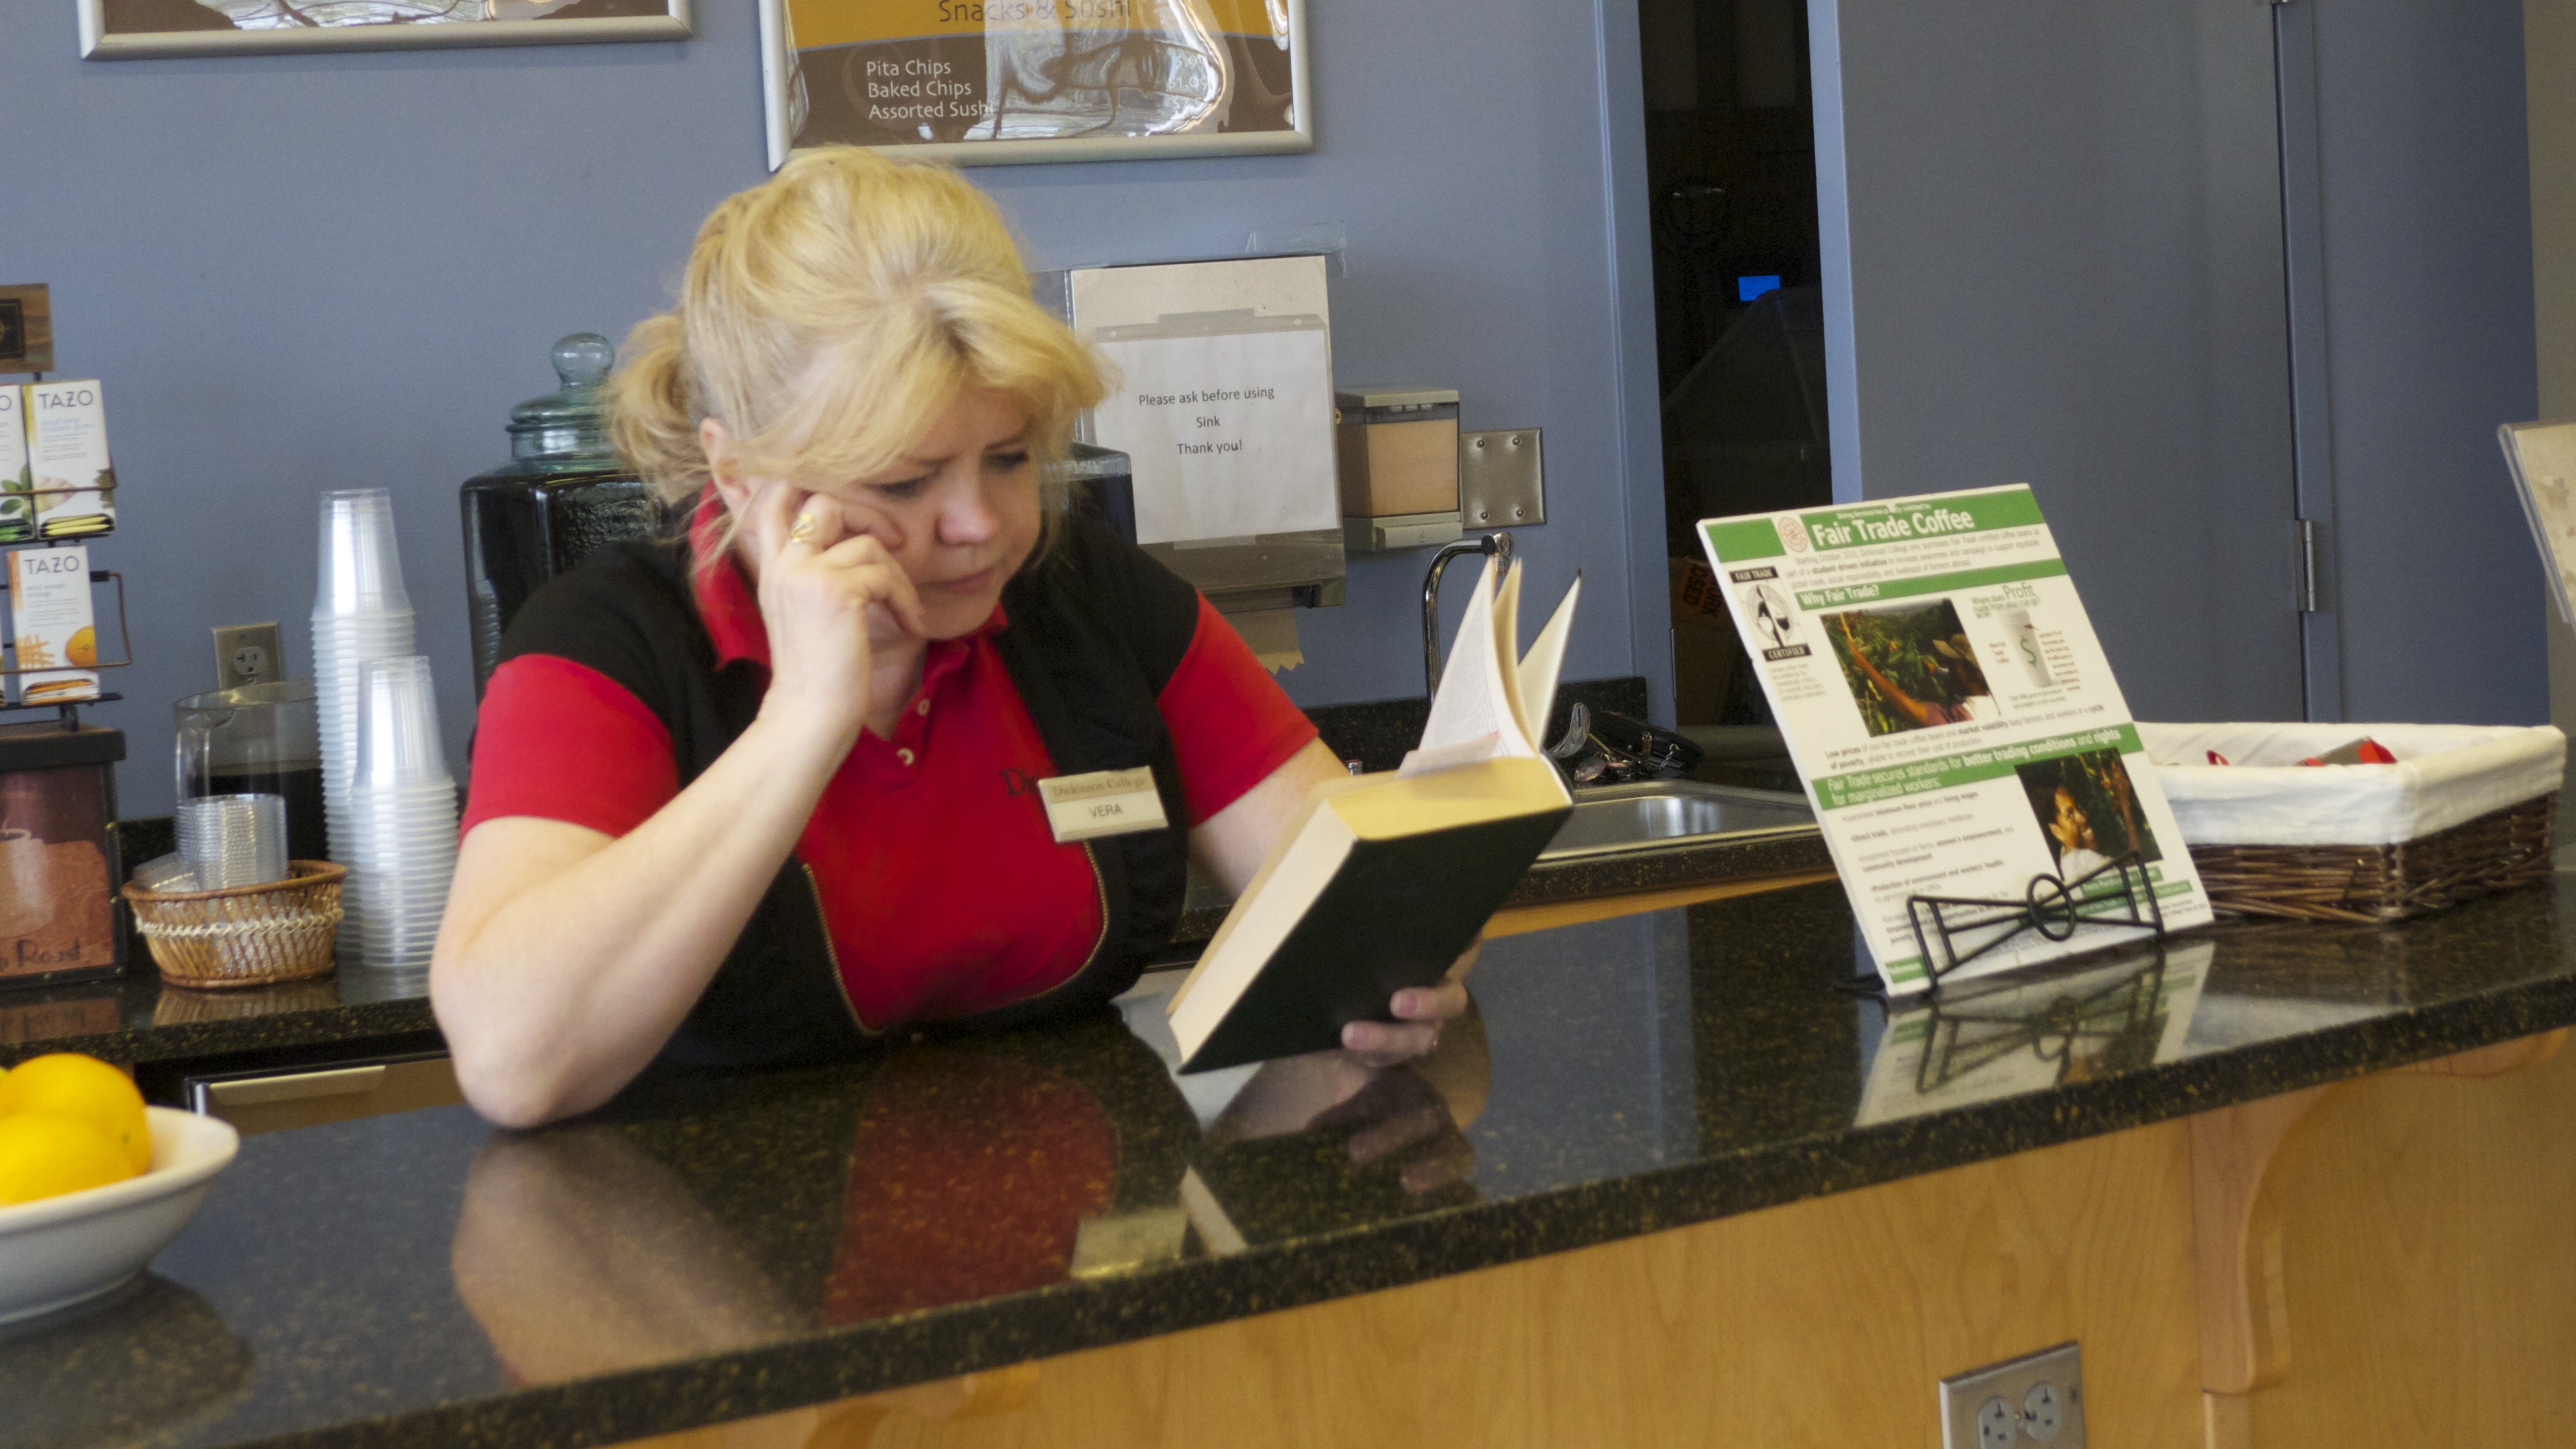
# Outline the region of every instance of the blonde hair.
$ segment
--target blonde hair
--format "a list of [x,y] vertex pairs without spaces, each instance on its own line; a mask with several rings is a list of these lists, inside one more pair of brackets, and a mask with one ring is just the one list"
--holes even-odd
[[[727,198],[697,232],[675,311],[650,318],[631,333],[612,387],[612,440],[667,507],[684,508],[710,480],[698,425],[713,416],[728,432],[731,469],[818,483],[863,477],[894,464],[965,388],[988,388],[1012,398],[1026,420],[1030,445],[1052,480],[1078,414],[1100,401],[1105,387],[1100,361],[1066,325],[1036,304],[1014,240],[991,200],[945,165],[895,160],[853,146],[800,153],[767,182]],[[1061,506],[1061,488],[1047,487],[1049,533]]]

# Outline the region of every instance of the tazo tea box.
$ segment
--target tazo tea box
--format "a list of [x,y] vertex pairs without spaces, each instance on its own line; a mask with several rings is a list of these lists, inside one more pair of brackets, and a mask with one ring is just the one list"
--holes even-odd
[[26,706],[94,699],[98,696],[97,651],[86,547],[74,546],[12,550],[6,556],[17,668],[17,702]]
[[38,534],[46,538],[72,538],[103,534],[113,530],[115,476],[109,456],[101,387],[95,379],[29,384],[24,389]]
[[25,542],[37,536],[34,503],[32,496],[33,480],[26,430],[24,387],[14,384],[0,385],[0,543]]

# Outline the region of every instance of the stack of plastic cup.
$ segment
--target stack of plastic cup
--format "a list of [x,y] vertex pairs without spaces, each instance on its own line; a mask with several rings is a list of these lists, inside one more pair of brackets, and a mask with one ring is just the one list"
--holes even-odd
[[343,888],[343,946],[354,937],[359,959],[370,968],[412,972],[426,969],[457,859],[457,791],[444,754],[428,657],[411,655],[366,663],[361,670],[355,760],[348,790],[350,843],[339,859],[349,872]]
[[275,794],[225,794],[179,801],[174,814],[180,854],[195,874],[196,889],[217,889],[266,884],[284,879],[288,870],[284,798]]
[[411,655],[415,650],[415,618],[404,584],[396,549],[390,495],[384,489],[324,493],[320,500],[319,583],[313,614],[316,707],[323,764],[325,813],[332,859],[352,868],[356,823],[351,811],[350,786],[356,758],[361,670],[367,662]]

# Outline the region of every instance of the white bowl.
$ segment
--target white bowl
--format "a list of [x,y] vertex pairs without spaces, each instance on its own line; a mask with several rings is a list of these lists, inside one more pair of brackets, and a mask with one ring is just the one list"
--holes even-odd
[[152,1143],[152,1169],[137,1177],[81,1191],[0,1208],[0,1324],[69,1306],[105,1293],[130,1280],[181,1231],[202,1202],[212,1178],[235,1158],[240,1136],[226,1121],[153,1105],[146,1108]]

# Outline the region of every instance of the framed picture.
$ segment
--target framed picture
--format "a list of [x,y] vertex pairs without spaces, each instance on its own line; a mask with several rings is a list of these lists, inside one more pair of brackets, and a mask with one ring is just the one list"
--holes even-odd
[[769,157],[774,169],[797,148],[842,143],[900,150],[969,165],[1304,151],[1313,147],[1301,0],[761,0]]
[[82,58],[110,59],[324,50],[363,50],[685,39],[692,34],[691,0],[77,0]]

